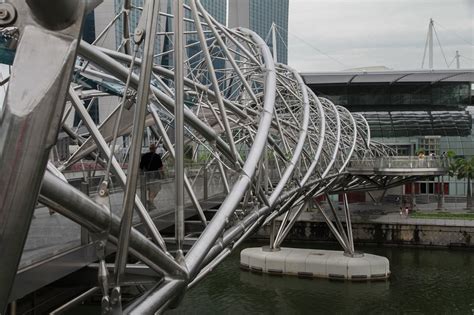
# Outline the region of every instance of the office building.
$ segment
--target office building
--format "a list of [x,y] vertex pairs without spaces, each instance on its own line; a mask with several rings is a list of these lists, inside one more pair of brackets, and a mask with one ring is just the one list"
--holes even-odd
[[270,33],[273,22],[277,25],[276,43],[277,47],[277,61],[282,63],[287,64],[288,60],[288,27],[289,5],[289,0],[229,0],[229,6],[228,23],[229,27],[243,27],[248,28],[254,31],[265,40],[272,50],[273,45]]
[[[373,139],[393,147],[399,155],[415,156],[419,149],[439,157],[443,152],[453,151],[459,157],[474,158],[474,133],[473,122],[474,106],[472,88],[474,81],[474,70],[425,70],[423,71],[397,71],[302,73],[303,79],[318,97],[326,97],[336,104],[344,106],[352,112],[359,112],[367,119]],[[440,186],[436,179],[416,183],[415,192],[419,195],[433,195],[439,192]],[[450,195],[464,195],[466,187],[465,182],[445,177],[444,192]],[[410,193],[410,185],[403,187],[403,193]]]

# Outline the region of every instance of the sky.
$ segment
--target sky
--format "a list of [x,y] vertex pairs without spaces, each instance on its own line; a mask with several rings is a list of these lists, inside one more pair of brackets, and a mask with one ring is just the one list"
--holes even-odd
[[[290,0],[288,45],[289,51],[289,65],[300,71],[306,72],[315,71],[335,71],[361,67],[384,66],[396,70],[407,70],[420,69],[428,30],[429,19],[432,18],[448,64],[452,63],[450,68],[456,68],[456,61],[453,62],[456,50],[459,50],[461,68],[474,68],[474,0]],[[446,62],[434,35],[434,69],[447,69]],[[425,68],[428,68],[428,54],[425,61]]]

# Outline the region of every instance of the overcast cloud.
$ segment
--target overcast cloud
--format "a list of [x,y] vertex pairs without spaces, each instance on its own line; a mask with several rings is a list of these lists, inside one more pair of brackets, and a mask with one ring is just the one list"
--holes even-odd
[[[420,69],[421,65],[429,20],[433,18],[448,64],[454,59],[456,49],[461,53],[461,68],[474,68],[474,0],[290,0],[289,27],[289,64],[300,71],[331,71],[357,67],[384,66],[395,70]],[[435,37],[434,60],[434,67],[438,69],[448,69]],[[336,61],[318,52],[317,48],[338,61]],[[425,68],[427,68],[428,57],[426,57]],[[457,65],[453,62],[451,68]]]

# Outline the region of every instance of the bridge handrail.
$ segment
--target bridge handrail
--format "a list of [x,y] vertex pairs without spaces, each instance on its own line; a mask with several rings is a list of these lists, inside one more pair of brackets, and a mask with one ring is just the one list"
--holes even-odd
[[351,160],[348,168],[358,168],[362,169],[375,168],[379,169],[396,168],[407,168],[411,169],[416,168],[440,168],[447,169],[449,166],[449,162],[447,158],[439,157],[435,157],[429,156],[422,158],[410,156],[391,156],[385,157],[364,159],[358,160],[360,159]]

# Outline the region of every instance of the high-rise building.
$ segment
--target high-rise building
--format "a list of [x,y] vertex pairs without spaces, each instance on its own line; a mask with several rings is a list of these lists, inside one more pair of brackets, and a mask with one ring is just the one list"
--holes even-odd
[[224,25],[226,25],[227,19],[227,0],[201,0],[201,3],[205,10],[212,16],[220,23]]
[[[118,16],[114,25],[97,40],[97,45],[103,47],[114,50],[123,46],[123,26],[121,12],[123,6],[124,0],[104,0],[95,10],[87,15],[85,19],[83,33],[83,39],[89,43],[93,43],[109,24],[113,20]],[[116,105],[117,101],[115,97],[102,97],[99,102],[95,101],[89,106],[89,110],[94,121],[98,123],[107,117]],[[227,21],[227,0],[201,0],[201,3],[206,11],[210,14],[219,22],[225,25]],[[161,55],[158,53],[172,50],[172,42],[173,38],[169,36],[158,36],[156,40],[156,54],[159,56],[155,62],[165,67],[173,67],[173,62],[170,58],[170,54]],[[130,32],[132,36],[139,21],[139,17],[141,12],[138,8],[144,7],[144,0],[131,0],[132,8],[130,12]],[[159,20],[158,32],[171,32],[173,27],[173,19],[165,15],[160,15]],[[173,14],[173,7],[174,1],[170,0],[160,1],[160,12],[168,14]],[[193,55],[197,53],[193,50],[199,50],[201,46],[197,45],[188,49],[188,55]],[[216,60],[214,66],[217,70],[225,67],[220,60]],[[71,124],[78,125],[80,118],[76,113]],[[191,17],[189,10],[185,9],[186,17]],[[202,56],[198,55],[196,58],[198,62]],[[194,37],[188,35],[188,41]],[[189,0],[185,0],[185,4],[189,4]],[[193,39],[197,41],[197,36]],[[207,79],[202,83],[207,83]]]
[[272,49],[273,46],[271,33],[272,24],[275,23],[277,31],[276,37],[277,53],[277,61],[282,63],[287,64],[288,60],[288,27],[289,5],[289,0],[229,0],[228,27],[243,27],[248,28],[256,32],[259,36],[263,38]]
[[[217,21],[225,25],[227,20],[227,0],[201,0],[201,3],[206,11],[210,13]],[[158,36],[156,43],[156,47],[157,53],[172,49],[172,38],[165,36]],[[164,33],[172,31],[173,20],[170,16],[161,15],[159,21],[158,32],[164,32]],[[115,37],[116,39],[116,47],[120,47],[123,36],[123,27],[120,16],[116,25]],[[130,15],[130,31],[132,35],[139,20],[139,11],[136,9],[132,9]],[[173,6],[174,2],[170,0],[160,2],[160,12],[168,14],[173,14]],[[108,0],[105,2],[114,1],[114,7],[115,15],[119,13],[122,9],[124,0]],[[158,63],[165,66],[172,64],[167,54],[155,61]],[[143,7],[144,0],[132,0],[132,8]],[[189,11],[185,9],[185,16],[190,17]],[[189,4],[189,0],[185,0],[185,4]]]

